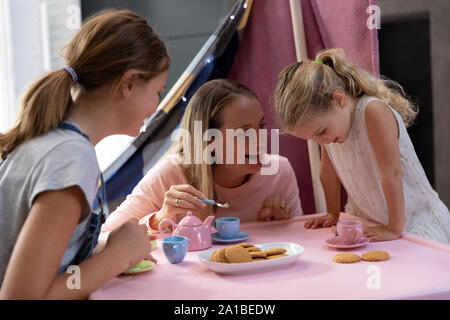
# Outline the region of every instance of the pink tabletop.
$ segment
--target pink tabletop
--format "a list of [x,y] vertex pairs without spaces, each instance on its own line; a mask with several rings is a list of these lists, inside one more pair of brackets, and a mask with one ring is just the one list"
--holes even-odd
[[[285,221],[242,223],[241,230],[249,233],[251,237],[244,241],[256,244],[275,242],[292,242],[300,244],[305,250],[299,260],[281,269],[242,275],[228,275],[216,274],[199,261],[198,252],[188,252],[184,261],[178,264],[169,263],[162,252],[160,240],[158,240],[158,247],[152,254],[159,261],[153,270],[133,276],[120,276],[111,280],[90,295],[90,299],[138,299],[225,300],[255,300],[272,299],[276,300],[307,299],[450,299],[450,245],[441,244],[405,233],[400,240],[369,243],[363,247],[345,250],[327,247],[324,241],[332,235],[330,228],[318,229],[304,229],[304,221],[313,216],[309,215]],[[373,250],[389,251],[390,259],[382,262],[360,262],[352,264],[338,264],[331,261],[335,255],[342,252],[349,252],[360,254]],[[373,278],[379,274],[379,286],[374,286]],[[212,249],[231,245],[213,243]],[[342,213],[341,218],[348,219],[353,217]]]

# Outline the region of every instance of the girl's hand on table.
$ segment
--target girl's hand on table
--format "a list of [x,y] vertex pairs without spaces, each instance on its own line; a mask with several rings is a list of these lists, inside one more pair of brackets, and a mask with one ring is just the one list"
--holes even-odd
[[291,213],[292,209],[286,202],[282,200],[278,197],[268,197],[263,201],[263,205],[258,213],[258,221],[282,220],[286,220],[291,218]]
[[176,219],[177,214],[185,213],[190,210],[194,214],[199,212],[205,208],[206,204],[199,199],[203,199],[207,198],[204,194],[191,185],[187,184],[183,185],[172,185],[170,189],[166,192],[162,208],[158,214],[158,220],[160,221],[165,218],[168,218],[174,220]]
[[339,219],[339,215],[336,215],[331,213],[327,213],[326,215],[315,218],[310,219],[305,222],[304,227],[309,229],[310,228],[315,229],[319,227],[330,227],[337,224],[337,223]]
[[389,229],[389,227],[385,225],[377,225],[375,226],[370,226],[364,227],[363,235],[367,238],[372,242],[381,241],[386,241],[399,239],[401,235]]
[[156,236],[152,235],[147,235],[147,227],[144,225],[139,225],[137,219],[132,218],[115,230],[110,233],[104,250],[112,250],[116,256],[124,262],[125,270],[135,265],[144,259],[156,262],[150,253],[151,249],[150,240],[156,239]]

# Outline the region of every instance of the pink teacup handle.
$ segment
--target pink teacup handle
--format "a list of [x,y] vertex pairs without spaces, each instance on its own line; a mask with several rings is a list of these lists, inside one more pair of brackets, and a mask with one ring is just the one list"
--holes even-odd
[[352,232],[354,236],[352,239],[352,242],[355,242],[362,238],[362,233],[360,229],[358,228],[354,228],[353,227]]
[[332,225],[334,226],[331,226],[331,230],[335,236],[338,236],[337,229],[336,225]]

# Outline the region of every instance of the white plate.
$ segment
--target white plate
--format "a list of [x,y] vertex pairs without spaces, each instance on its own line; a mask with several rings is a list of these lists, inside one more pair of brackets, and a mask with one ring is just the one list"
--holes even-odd
[[210,256],[215,249],[204,251],[199,253],[198,256],[201,262],[216,273],[229,274],[238,274],[259,271],[265,271],[278,268],[281,266],[289,265],[299,259],[304,250],[304,248],[299,244],[287,242],[271,242],[273,243],[256,244],[255,246],[260,248],[262,251],[273,248],[283,248],[287,250],[287,257],[285,257],[261,261],[245,263],[222,263],[209,261]]

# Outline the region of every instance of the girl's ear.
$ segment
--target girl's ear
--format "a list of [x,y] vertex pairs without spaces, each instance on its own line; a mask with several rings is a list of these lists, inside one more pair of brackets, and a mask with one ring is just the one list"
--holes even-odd
[[124,98],[128,98],[131,94],[132,90],[135,88],[137,81],[138,77],[138,73],[135,69],[130,69],[125,72],[122,76],[119,83],[119,90],[121,94]]
[[342,108],[343,108],[347,105],[345,92],[339,89],[338,89],[333,92],[332,99],[336,105]]

